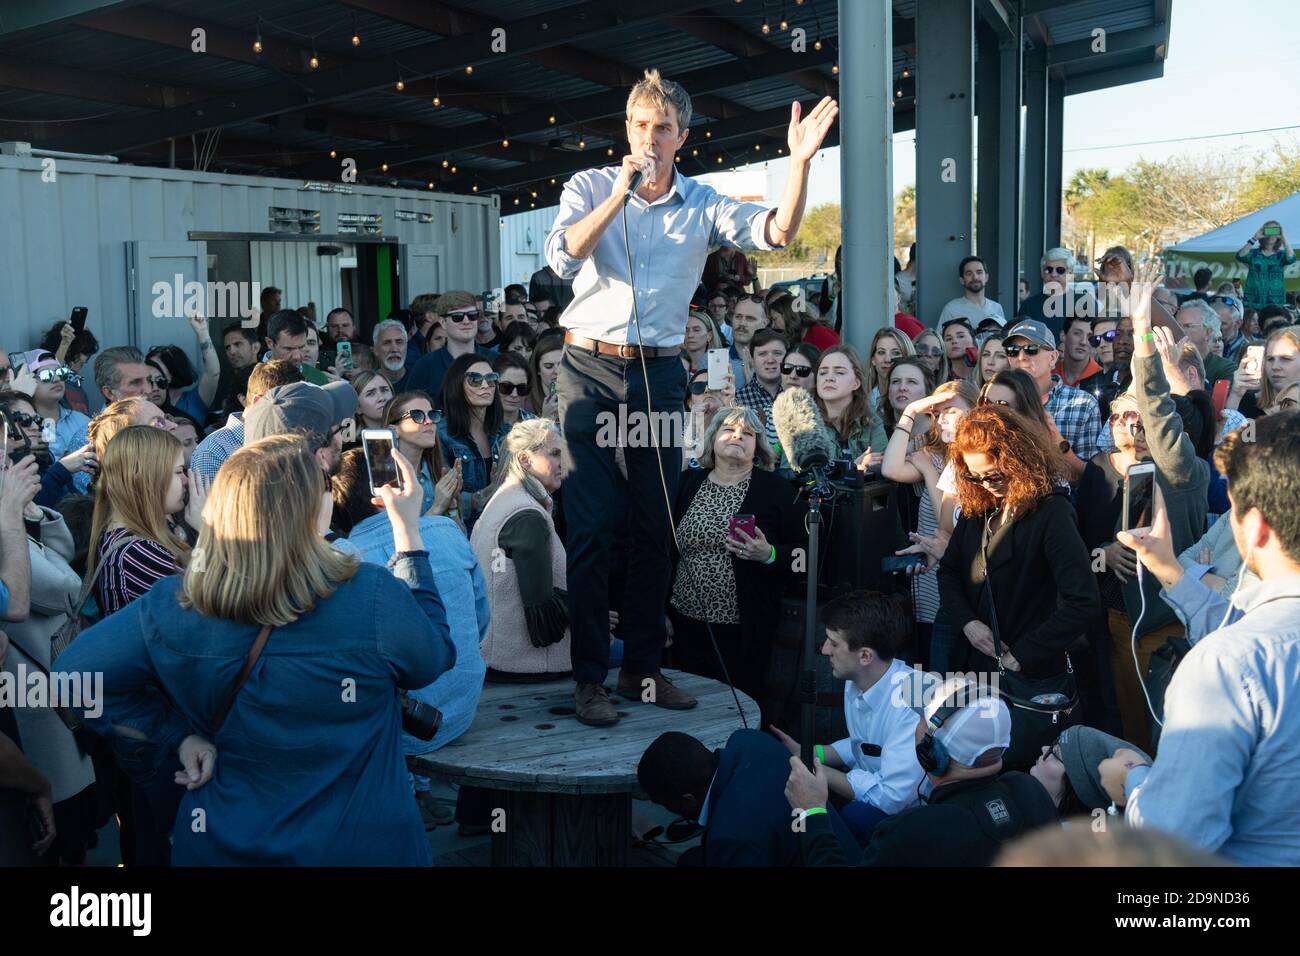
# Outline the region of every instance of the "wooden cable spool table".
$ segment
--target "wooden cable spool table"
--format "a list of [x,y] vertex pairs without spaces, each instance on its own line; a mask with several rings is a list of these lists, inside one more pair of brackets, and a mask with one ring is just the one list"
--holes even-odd
[[[675,685],[698,698],[697,707],[679,712],[628,699],[611,689],[610,700],[624,716],[615,726],[592,727],[579,723],[574,715],[572,678],[531,684],[486,683],[471,727],[459,738],[434,752],[406,758],[412,772],[493,791],[491,860],[494,866],[625,866],[631,839],[631,798],[637,787],[636,766],[645,749],[662,733],[676,730],[694,736],[710,750],[721,747],[742,724],[732,692],[726,684],[681,672],[665,671]],[[752,699],[737,691],[750,727],[759,728],[759,707]]]

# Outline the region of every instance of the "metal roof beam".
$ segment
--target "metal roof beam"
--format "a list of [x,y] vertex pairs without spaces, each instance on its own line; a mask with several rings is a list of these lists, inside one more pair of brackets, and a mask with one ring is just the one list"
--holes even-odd
[[1075,75],[1067,75],[1064,81],[1064,92],[1067,96],[1125,85],[1160,78],[1164,76],[1164,60],[1127,67],[1103,70]]
[[[473,124],[453,130],[433,130],[418,143],[394,149],[363,151],[356,158],[360,169],[373,168],[384,162],[397,166],[443,156],[462,149],[498,142],[504,135],[516,135],[578,126],[593,130],[596,120],[618,118],[616,137],[622,137],[622,119],[626,105],[626,91],[617,89],[572,100],[560,105],[542,105],[519,114]],[[675,79],[687,89],[708,92],[767,77],[787,63],[828,62],[834,55],[828,46],[821,50],[800,54],[775,52],[680,74]],[[318,175],[325,175],[323,165],[312,170]],[[553,125],[548,121],[554,115],[558,122]]]
[[[1091,37],[1052,46],[1047,49],[1049,66],[1057,66],[1091,60],[1099,60],[1108,55],[1159,46],[1168,40],[1169,25],[1158,25],[1117,32],[1107,32],[1096,40]],[[1104,41],[1104,49],[1095,49],[1099,39]]]
[[[171,110],[160,116],[84,125],[77,136],[82,149],[94,152],[113,152],[144,143],[297,110],[388,87],[393,81],[391,59],[383,57],[295,77],[292,84],[279,80],[251,89],[229,92],[205,102]],[[507,28],[507,52],[496,53],[492,48],[496,39],[488,29],[406,48],[399,53],[413,79],[506,59],[567,42],[614,32],[689,8],[693,0],[657,0],[653,6],[634,0],[591,0],[579,4],[501,24]]]
[[0,42],[8,41],[26,32],[66,23],[84,16],[113,9],[125,9],[139,4],[144,0],[117,0],[111,3],[104,0],[41,0],[41,2],[7,3],[0,10]]
[[[774,46],[752,35],[708,9],[693,10],[689,15],[671,17],[668,22],[676,29],[702,40],[739,58],[751,58],[791,52]],[[792,68],[785,71],[774,69],[768,71],[768,75],[779,73],[794,83],[820,96],[834,96],[838,94],[838,83],[831,78],[813,69]],[[808,57],[817,52],[810,48],[803,56]],[[899,23],[909,24],[913,22],[895,20],[895,30]],[[827,35],[833,36],[833,26]],[[895,45],[903,45],[897,39]],[[814,65],[809,60],[806,65]]]
[[6,56],[0,59],[0,86],[22,90],[127,106],[166,109],[201,101],[210,95],[209,91],[154,83],[114,74],[66,67],[55,63]]

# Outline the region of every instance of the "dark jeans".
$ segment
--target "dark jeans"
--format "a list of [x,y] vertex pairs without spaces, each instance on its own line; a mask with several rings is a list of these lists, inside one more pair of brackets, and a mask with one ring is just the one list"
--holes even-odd
[[[566,344],[557,380],[566,469],[564,495],[571,644],[574,678],[577,683],[602,683],[609,669],[609,571],[611,542],[621,529],[624,514],[634,546],[629,554],[625,595],[618,631],[624,643],[624,669],[639,676],[659,672],[665,639],[664,614],[671,574],[671,516],[665,504],[664,483],[669,501],[674,501],[681,464],[681,449],[666,442],[665,428],[656,432],[664,446],[657,450],[644,423],[647,404],[640,360],[599,355]],[[682,414],[686,380],[679,357],[646,359],[652,412]],[[626,419],[630,437],[646,439],[624,449],[628,477],[623,483],[616,464],[614,443],[606,439]]]

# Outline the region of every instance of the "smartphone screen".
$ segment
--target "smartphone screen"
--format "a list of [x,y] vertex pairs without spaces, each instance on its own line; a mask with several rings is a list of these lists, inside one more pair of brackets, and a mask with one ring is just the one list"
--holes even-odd
[[726,375],[730,368],[729,353],[726,348],[708,349],[708,378],[707,385],[710,390],[722,390],[726,384]]
[[75,307],[72,311],[70,317],[70,321],[75,332],[79,334],[84,331],[88,312],[87,307]]
[[881,559],[881,570],[885,573],[900,573],[913,566],[923,566],[927,560],[925,554],[910,554],[898,556],[886,556]]
[[1153,514],[1155,474],[1152,470],[1130,471],[1126,478],[1122,520],[1123,530],[1131,531],[1135,529],[1148,528],[1152,526]]
[[378,489],[386,485],[391,485],[401,489],[400,474],[393,456],[394,437],[390,429],[365,429],[362,433],[362,444],[369,474],[372,493],[379,494]]
[[1280,227],[1265,227],[1263,230],[1263,235],[1268,236],[1277,236],[1281,234],[1281,230]]
[[339,342],[337,348],[337,371],[350,370],[353,368],[353,362],[352,343],[349,341]]

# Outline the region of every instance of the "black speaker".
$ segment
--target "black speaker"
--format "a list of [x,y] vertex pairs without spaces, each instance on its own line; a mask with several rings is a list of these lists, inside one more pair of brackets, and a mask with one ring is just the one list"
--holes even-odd
[[823,504],[822,538],[824,543],[819,572],[819,592],[821,600],[853,590],[868,589],[891,593],[899,588],[897,576],[881,573],[881,560],[908,543],[900,521],[897,498],[899,485],[887,480],[878,479],[852,484],[837,483],[837,494],[832,502]]

